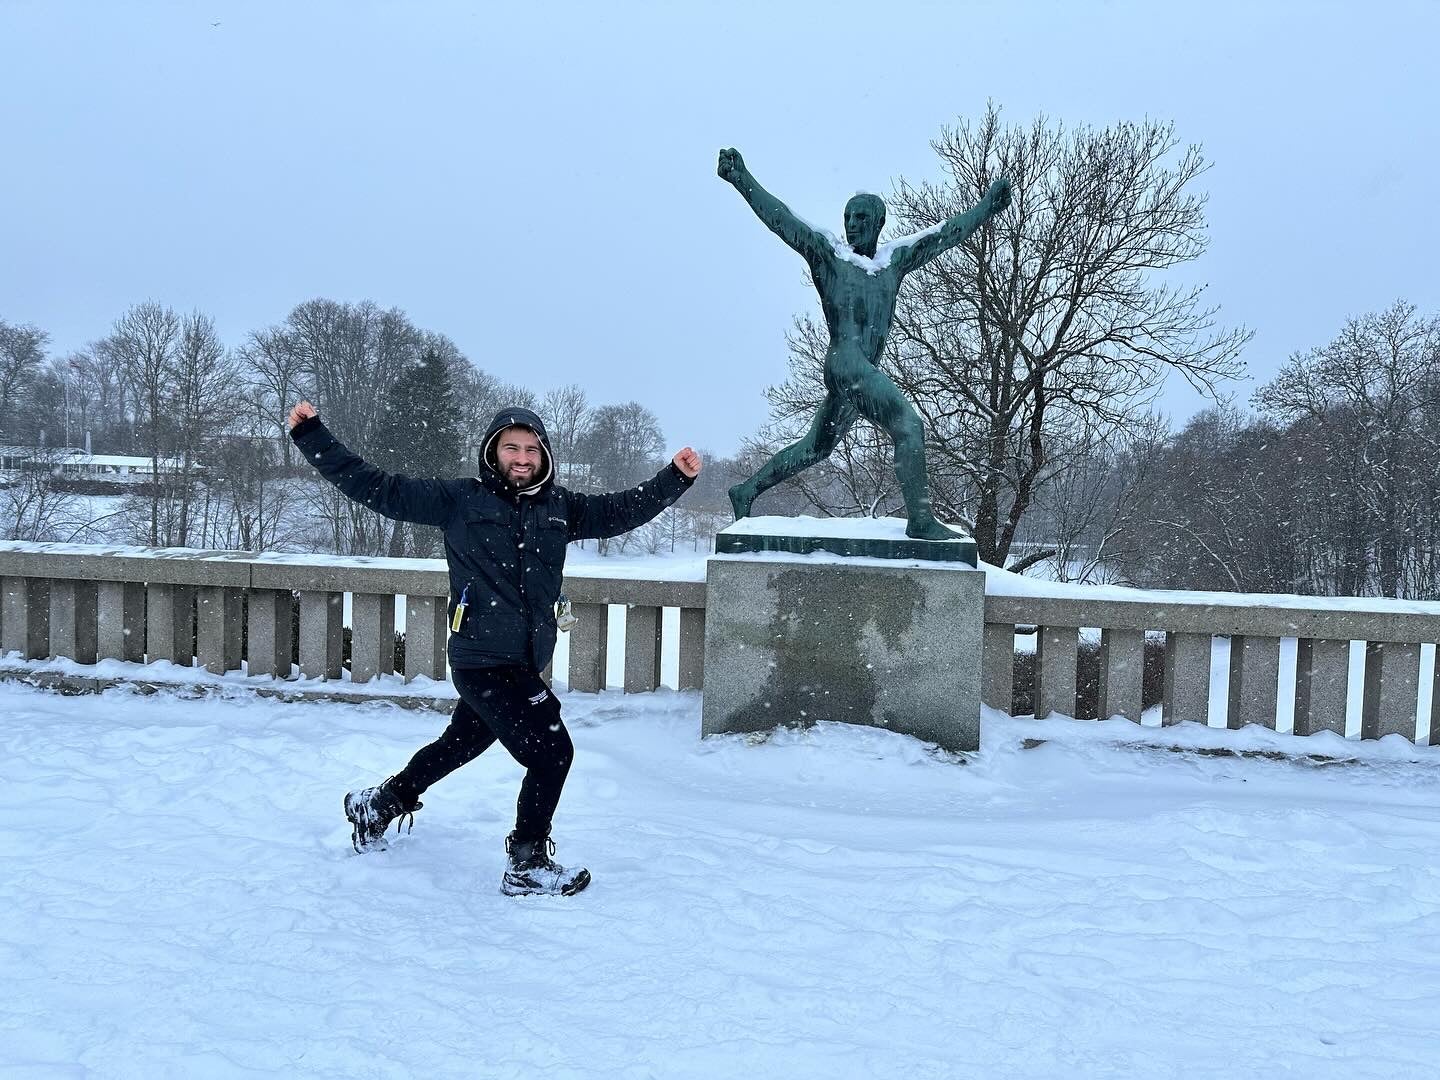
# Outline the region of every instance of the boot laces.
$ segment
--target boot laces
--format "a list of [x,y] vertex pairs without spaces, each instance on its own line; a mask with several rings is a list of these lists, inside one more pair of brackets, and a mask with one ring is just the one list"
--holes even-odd
[[[531,855],[534,864],[526,868],[537,869],[554,869],[555,865],[552,859],[556,851],[556,844],[548,834],[543,840],[528,842],[534,845]],[[518,840],[513,833],[506,837],[505,846],[507,855],[513,856],[515,846],[527,842]]]
[[406,833],[413,831],[413,822],[415,812],[423,808],[423,803],[417,799],[409,806],[405,806],[388,785],[395,779],[392,775],[381,786],[383,794],[393,801],[396,812],[394,817],[396,834],[399,835],[402,823],[407,823]]
[[395,821],[397,836],[400,832],[401,824],[405,822],[407,834],[413,831],[413,826],[414,814],[423,807],[423,803],[417,801],[410,809],[404,810],[396,816]]

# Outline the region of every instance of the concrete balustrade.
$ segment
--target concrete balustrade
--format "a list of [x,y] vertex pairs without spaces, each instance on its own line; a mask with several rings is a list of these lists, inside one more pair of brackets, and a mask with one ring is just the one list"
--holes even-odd
[[241,668],[241,639],[244,614],[243,593],[240,589],[221,586],[199,586],[196,592],[196,656],[199,664],[214,675]]
[[186,667],[192,666],[196,586],[158,582],[151,582],[146,584],[146,657],[148,661],[167,660]]
[[1297,641],[1297,664],[1294,727],[1295,734],[1308,735],[1324,730],[1345,734],[1350,644],[1349,640],[1304,638]]
[[1143,698],[1144,632],[1139,630],[1106,628],[1102,630],[1098,712],[1101,717],[1120,716],[1138,723],[1141,718]]
[[570,633],[569,650],[569,684],[572,691],[597,692],[605,688],[606,680],[606,663],[608,651],[608,606],[596,603],[573,603],[573,612],[579,623]]
[[[342,680],[344,611],[348,595],[351,609],[350,682],[361,683],[395,672],[395,601],[405,598],[405,678],[446,679],[448,574],[442,561],[286,555],[126,547],[0,542],[0,648],[28,660],[64,657],[84,664],[110,658],[139,663],[162,660],[219,674],[237,671],[288,679],[297,661],[300,678]],[[651,691],[660,685],[664,608],[680,608],[679,688],[700,689],[704,675],[705,587],[704,583],[567,577],[565,587],[581,620],[570,642],[572,689],[597,691],[607,686],[608,620],[611,605],[626,607],[626,642],[622,680],[627,692]]]
[[419,675],[438,680],[446,678],[447,601],[444,596],[423,596],[407,595],[406,612],[406,653],[405,678],[407,682]]
[[49,656],[50,581],[42,577],[31,577],[16,573],[0,577],[0,586],[3,590],[3,597],[0,601],[0,649],[6,652],[17,652],[25,659],[39,659]]
[[697,690],[702,688],[704,679],[704,658],[705,612],[704,607],[680,607],[679,612],[679,629],[678,690]]
[[343,647],[343,593],[305,589],[299,593],[299,666],[302,677],[337,680],[341,678]]
[[624,691],[629,693],[650,691],[660,687],[660,655],[662,630],[661,607],[630,605],[626,610],[624,660]]
[[596,692],[607,686],[607,659],[609,643],[609,605],[625,605],[625,644],[622,684],[626,692],[643,692],[660,686],[663,608],[679,608],[678,689],[700,689],[703,685],[706,587],[704,582],[678,582],[634,579],[566,576],[565,589],[580,625],[570,632],[568,682],[571,691]]
[[1420,646],[1414,643],[1368,642],[1366,651],[1365,688],[1363,703],[1361,738],[1381,738],[1388,733],[1397,733],[1409,738],[1414,732],[1421,663]]
[[1188,721],[1204,724],[1208,721],[1212,651],[1212,635],[1193,632],[1167,632],[1162,707],[1162,721],[1166,726]]
[[247,593],[248,674],[289,677],[292,666],[293,629],[292,616],[293,595],[287,590],[251,588]]
[[[351,598],[351,679],[360,683],[394,671],[395,602],[404,596],[406,627],[404,678],[444,679],[448,576],[441,561],[356,558],[0,542],[0,650],[27,659],[166,661],[213,670],[290,678],[294,659],[305,679],[342,679],[342,624],[347,595]],[[954,663],[979,662],[983,702],[1008,713],[1014,705],[1015,627],[1037,627],[1035,715],[1075,715],[1081,628],[1099,628],[1099,714],[1140,720],[1146,633],[1166,635],[1162,717],[1165,723],[1208,720],[1216,638],[1229,638],[1229,664],[1221,703],[1227,726],[1277,726],[1277,702],[1294,695],[1294,733],[1345,732],[1347,709],[1359,710],[1361,737],[1414,736],[1422,673],[1433,691],[1422,741],[1440,742],[1440,672],[1425,674],[1420,647],[1440,641],[1440,605],[1408,605],[1412,610],[1366,610],[1355,601],[1301,606],[1277,597],[1270,603],[1232,604],[1224,594],[1143,594],[1134,600],[1075,596],[988,595],[980,656],[954,656]],[[613,679],[631,693],[660,686],[664,609],[679,609],[678,687],[703,688],[707,592],[705,583],[571,576],[564,583],[580,623],[569,635],[569,687],[595,693]],[[610,607],[625,607],[624,670],[607,671]],[[1364,683],[1349,702],[1351,642],[1364,642]],[[1280,664],[1282,641],[1295,641],[1296,669],[1290,686]]]
[[98,590],[95,581],[68,579],[55,579],[50,582],[49,598],[50,656],[68,658],[83,664],[94,664],[97,656],[98,608]]
[[1250,635],[1233,635],[1230,648],[1229,695],[1227,714],[1227,727],[1237,729],[1249,722],[1273,729],[1276,728],[1281,638],[1274,636]]
[[97,587],[97,653],[99,657],[113,658],[131,662],[145,662],[145,613],[146,595],[143,583],[123,581],[100,581]]
[[1014,683],[1014,647],[1015,625],[989,621],[988,613],[983,632],[982,645],[981,699],[983,704],[1008,714],[1012,712]]
[[1076,708],[1078,644],[1079,625],[1047,625],[1037,628],[1036,680],[1034,714],[1038,718],[1045,718],[1053,714],[1074,715]]
[[353,681],[365,682],[379,674],[390,674],[394,672],[395,639],[394,634],[394,596],[381,593],[357,593],[352,596],[351,668]]
[[[1230,645],[1225,717],[1229,729],[1254,724],[1275,729],[1279,700],[1294,695],[1294,733],[1345,732],[1349,702],[1351,641],[1365,642],[1365,676],[1360,690],[1361,738],[1377,738],[1392,733],[1415,738],[1422,645],[1440,642],[1440,604],[1407,604],[1408,610],[1364,609],[1357,600],[1300,606],[1279,597],[1237,605],[1230,594],[1166,594],[1153,591],[1133,600],[1069,596],[987,595],[982,691],[986,705],[1010,711],[1015,625],[1037,625],[1036,715],[1075,714],[1074,665],[1070,650],[1072,627],[1101,627],[1099,707],[1100,716],[1140,719],[1145,631],[1166,633],[1161,722],[1209,721],[1214,639],[1228,637]],[[1421,726],[1420,740],[1440,744],[1440,667],[1437,663],[1429,714]],[[1295,640],[1296,670],[1293,684],[1282,688],[1280,666],[1282,638]]]

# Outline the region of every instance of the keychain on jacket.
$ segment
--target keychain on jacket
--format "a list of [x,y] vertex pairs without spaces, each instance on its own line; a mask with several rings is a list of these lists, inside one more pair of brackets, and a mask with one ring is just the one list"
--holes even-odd
[[467,604],[466,603],[468,595],[468,584],[462,588],[462,594],[455,608],[451,622],[450,629],[455,632],[459,631],[463,619]]
[[571,602],[563,592],[558,598],[556,606],[556,620],[558,629],[562,632],[568,632],[574,629],[578,624],[579,620],[573,613]]

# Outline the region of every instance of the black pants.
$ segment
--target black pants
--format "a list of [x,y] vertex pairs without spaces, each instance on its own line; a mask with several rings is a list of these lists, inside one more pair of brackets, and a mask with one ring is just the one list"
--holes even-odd
[[452,669],[452,680],[461,698],[446,729],[436,741],[420,749],[393,781],[398,795],[413,797],[487,750],[497,740],[526,771],[518,797],[515,833],[520,840],[538,840],[547,836],[573,757],[573,744],[561,718],[559,702],[536,673],[524,668]]

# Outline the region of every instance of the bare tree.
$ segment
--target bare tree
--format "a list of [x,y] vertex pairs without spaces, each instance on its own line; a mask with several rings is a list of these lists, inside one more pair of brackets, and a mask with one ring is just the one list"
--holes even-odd
[[1416,528],[1423,523],[1438,450],[1433,427],[1427,422],[1440,404],[1440,316],[1421,317],[1413,304],[1399,300],[1384,311],[1349,319],[1333,342],[1305,354],[1293,354],[1276,379],[1257,392],[1255,402],[1270,415],[1309,427],[1325,450],[1333,527],[1337,535],[1348,535],[1340,590],[1351,595],[1366,591],[1367,568],[1373,557],[1378,591],[1385,596],[1401,596],[1406,560],[1414,549]]
[[652,411],[633,401],[618,405],[603,406],[594,410],[579,441],[580,455],[591,465],[603,483],[616,487],[626,487],[653,473],[658,466],[658,460],[664,449],[664,437],[658,420]]
[[71,541],[81,524],[79,500],[64,490],[59,480],[60,465],[69,452],[53,449],[39,449],[25,467],[14,471],[0,491],[0,533],[4,539],[34,541]]
[[149,501],[148,541],[152,546],[161,543],[161,490],[171,444],[169,408],[172,394],[176,352],[181,332],[181,321],[173,311],[151,301],[134,306],[116,321],[105,346],[120,363],[124,378],[132,389],[139,419],[137,428],[152,462],[154,480]]
[[114,352],[109,338],[93,342],[71,356],[68,363],[81,407],[81,430],[94,432],[94,453],[132,452],[135,441],[135,414],[131,404],[133,397],[126,382],[124,366]]
[[190,543],[191,504],[198,475],[197,467],[200,447],[214,444],[243,410],[245,387],[237,360],[225,351],[210,317],[196,311],[182,318],[174,358],[170,406],[173,446],[176,468],[170,479],[171,497],[178,495],[177,526],[173,542],[184,547]]
[[1107,546],[1110,565],[1125,582],[1148,586],[1256,592],[1310,592],[1304,557],[1304,463],[1297,460],[1294,433],[1271,422],[1242,416],[1234,407],[1207,410],[1192,418],[1180,432],[1135,453],[1145,456],[1129,466],[1138,485],[1130,524]]
[[32,325],[26,324],[15,325],[0,319],[0,432],[11,432],[11,410],[30,379],[37,374],[44,360],[48,334]]
[[294,503],[294,480],[273,476],[270,454],[264,444],[250,439],[226,439],[215,459],[216,465],[207,473],[205,489],[207,498],[218,500],[214,512],[204,515],[204,546],[257,551],[286,549],[296,542],[291,514],[287,512]]
[[546,391],[540,402],[539,412],[546,425],[552,447],[560,465],[560,482],[569,485],[577,483],[574,467],[578,462],[580,440],[585,431],[591,412],[585,391],[577,384],[573,383]]
[[1169,439],[1165,421],[1157,416],[1140,417],[1134,426],[1117,431],[1113,442],[1085,448],[1061,447],[1050,455],[1056,465],[1038,488],[1031,512],[1024,518],[1011,552],[1020,564],[1035,557],[1052,558],[1056,580],[1095,583],[1125,580],[1115,561],[1128,549],[1143,520],[1146,498],[1152,489],[1155,461]]
[[286,327],[270,327],[250,334],[248,340],[237,351],[238,358],[249,370],[252,383],[260,392],[255,411],[265,427],[273,427],[279,462],[288,469],[294,462],[294,446],[288,434],[288,412],[301,397],[301,367],[300,350],[294,335]]
[[[387,400],[387,391],[407,365],[417,362],[425,337],[399,309],[382,310],[371,301],[348,304],[317,298],[293,308],[285,323],[286,338],[296,357],[298,392],[311,399],[326,417],[326,423],[362,454],[366,452]],[[337,553],[376,554],[387,549],[395,524],[348,499],[327,484],[314,489]]]

